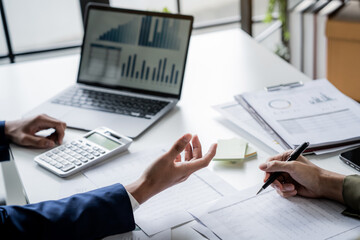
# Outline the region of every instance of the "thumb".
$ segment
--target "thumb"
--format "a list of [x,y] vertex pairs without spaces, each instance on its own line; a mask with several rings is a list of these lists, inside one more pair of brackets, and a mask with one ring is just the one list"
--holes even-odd
[[210,161],[212,160],[216,153],[217,144],[212,144],[210,148],[203,158],[193,160],[189,162],[187,162],[187,168],[191,170],[189,171],[192,173],[196,171],[209,165]]
[[291,171],[292,167],[292,166],[291,162],[277,161],[269,161],[271,162],[263,163],[258,167],[262,170],[268,172],[285,172],[289,173]]
[[23,145],[38,148],[50,148],[55,146],[55,142],[51,140],[46,138],[29,135],[26,135],[23,140]]

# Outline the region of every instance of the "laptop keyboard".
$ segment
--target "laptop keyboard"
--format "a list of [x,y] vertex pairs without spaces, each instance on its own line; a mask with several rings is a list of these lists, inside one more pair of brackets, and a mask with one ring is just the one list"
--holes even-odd
[[67,92],[56,99],[52,101],[52,103],[71,106],[76,107],[87,109],[109,112],[118,114],[149,119],[163,109],[170,102],[136,97],[108,93],[95,91],[86,89],[74,89]]

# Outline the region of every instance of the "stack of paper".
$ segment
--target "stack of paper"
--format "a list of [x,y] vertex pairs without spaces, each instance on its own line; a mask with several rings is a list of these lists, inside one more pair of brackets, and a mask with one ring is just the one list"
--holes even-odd
[[[188,213],[187,210],[203,204],[235,193],[235,189],[215,174],[207,169],[203,169],[191,175],[187,180],[164,191],[155,196],[143,204],[135,212],[135,222],[147,236],[152,236],[163,231],[193,220],[193,216]],[[156,159],[160,156],[164,154],[165,150],[161,148],[154,148],[148,151],[135,152],[123,155],[120,158],[109,161],[90,169],[84,171],[83,174],[98,187],[102,187],[116,183],[121,183],[124,185],[131,183],[141,176],[142,172]]]
[[257,154],[255,150],[252,147],[248,146],[248,142],[244,140],[236,138],[232,138],[234,139],[218,140],[218,142],[217,151],[214,160],[219,161],[240,161],[254,156]]
[[302,86],[280,89],[276,91],[266,91],[250,92],[235,96],[236,100],[269,132],[285,148],[294,148],[300,145],[304,142],[310,142],[309,148],[304,152],[310,152],[327,149],[335,148],[347,145],[360,144],[360,105],[356,102],[343,94],[325,79],[313,81],[308,82]]
[[360,223],[358,220],[344,216],[341,213],[345,207],[338,203],[329,200],[321,199],[313,199],[298,197],[286,199],[278,195],[274,189],[270,189],[259,195],[254,195],[259,188],[242,191],[233,196],[224,198],[214,203],[203,205],[190,211],[203,225],[194,225],[193,229],[210,239],[253,239],[293,239],[327,239],[331,238],[340,239],[349,239],[346,237],[359,234],[360,228]]
[[284,87],[280,86],[274,91],[262,91],[246,93],[235,96],[236,99],[240,104],[229,103],[214,107],[226,117],[242,129],[266,144],[277,152],[282,152],[287,149],[292,149],[304,142],[310,142],[310,145],[306,152],[320,154],[341,150],[360,145],[360,105],[356,102],[343,94],[325,79],[307,82],[304,86],[290,87]]

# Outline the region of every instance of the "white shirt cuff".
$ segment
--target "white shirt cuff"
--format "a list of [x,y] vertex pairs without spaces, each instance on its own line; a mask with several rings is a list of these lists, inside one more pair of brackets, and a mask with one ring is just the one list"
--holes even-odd
[[129,197],[133,211],[134,211],[139,208],[139,204],[135,198],[127,191],[127,193]]

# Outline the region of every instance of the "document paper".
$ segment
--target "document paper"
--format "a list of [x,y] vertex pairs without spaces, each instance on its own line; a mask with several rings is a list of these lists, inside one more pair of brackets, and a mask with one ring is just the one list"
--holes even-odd
[[360,105],[356,102],[343,94],[330,83],[324,79],[309,82],[299,87],[270,92],[262,91],[251,93],[245,93],[241,95],[246,101],[271,127],[288,144],[292,147],[300,145],[306,141],[310,142],[309,148],[341,143],[348,141],[360,140]]
[[[136,224],[148,235],[151,235],[192,220],[194,218],[186,211],[189,209],[210,201],[215,200],[234,193],[236,190],[215,174],[207,169],[202,169],[189,177],[187,180],[168,189],[155,196],[143,204],[134,212]],[[120,183],[124,185],[128,184],[136,180],[151,163],[160,156],[164,154],[164,150],[160,148],[149,150],[150,151],[138,152],[124,155],[112,161],[106,162],[91,169],[85,171],[82,173],[99,187],[105,186],[116,183]]]
[[245,198],[242,194],[237,197],[226,198],[211,206],[206,207],[207,209],[190,210],[198,219],[222,239],[325,239],[345,233],[354,229],[360,226],[360,221],[342,215],[341,213],[344,209],[343,205],[324,199],[312,199],[299,197],[295,197],[287,199],[281,197],[274,190],[270,190],[259,195]]

